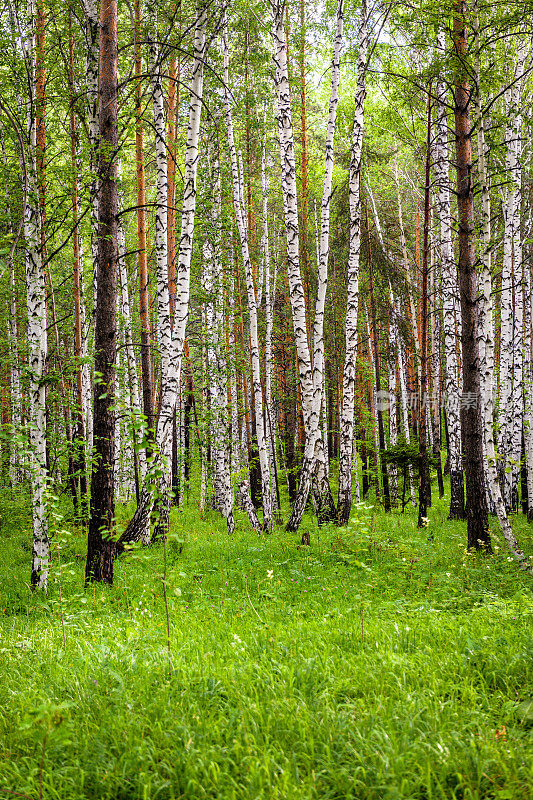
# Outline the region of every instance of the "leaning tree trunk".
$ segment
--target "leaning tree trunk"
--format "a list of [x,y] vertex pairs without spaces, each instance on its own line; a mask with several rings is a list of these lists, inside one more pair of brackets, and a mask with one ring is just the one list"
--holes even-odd
[[118,55],[117,38],[117,0],[102,0],[100,20],[100,60],[107,67],[99,73],[99,130],[101,146],[100,150],[99,175],[100,193],[98,205],[99,224],[98,231],[98,261],[95,327],[95,373],[98,377],[94,394],[94,426],[93,430],[95,455],[91,484],[90,516],[85,581],[113,583],[113,562],[115,553],[114,530],[114,469],[115,449],[114,434],[115,424],[114,395],[116,350],[117,346],[116,275],[118,244],[117,215],[118,207],[116,154],[118,141],[117,123],[118,101],[117,62]]
[[472,154],[470,112],[471,92],[464,63],[468,56],[468,46],[466,24],[467,0],[459,0],[454,4],[452,37],[454,52],[457,56],[456,79],[454,90],[454,107],[457,175],[459,279],[462,325],[462,353],[463,387],[462,429],[466,486],[466,508],[468,548],[491,550],[488,515],[484,482],[484,466],[482,436],[482,414],[480,400],[480,368],[478,342],[478,318],[476,258],[474,243],[474,211],[472,169]]
[[[334,510],[334,504],[323,468],[323,451],[320,428],[320,408],[322,396],[323,348],[323,309],[327,284],[327,254],[329,250],[329,205],[331,197],[331,179],[328,172],[333,158],[333,142],[338,94],[339,70],[338,66],[342,37],[342,0],[337,6],[337,30],[333,58],[332,81],[327,137],[327,156],[321,222],[322,227],[321,234],[324,250],[322,254],[314,332],[315,360],[318,353],[318,362],[313,373],[307,337],[304,293],[300,273],[299,250],[299,231],[294,146],[287,58],[287,45],[283,23],[283,5],[277,2],[273,7],[273,55],[279,115],[278,120],[285,224],[287,235],[287,257],[292,315],[298,361],[306,440],[304,462],[297,495],[286,529],[295,531],[300,524],[307,500],[317,458],[322,467],[319,471],[319,481],[317,497],[319,519]],[[324,273],[324,256],[326,265],[326,273]]]
[[342,407],[340,425],[338,516],[339,523],[348,524],[351,508],[352,462],[354,446],[355,367],[357,355],[357,328],[359,293],[359,266],[361,242],[361,198],[360,189],[366,83],[368,40],[367,11],[366,0],[362,1],[359,28],[359,45],[357,71],[357,85],[355,97],[355,112],[352,143],[350,157],[349,192],[350,222],[350,235],[348,265],[347,303],[346,322],[346,345],[343,378]]
[[[498,477],[493,424],[494,411],[493,394],[494,352],[494,333],[492,299],[491,263],[492,258],[491,225],[491,205],[484,126],[484,119],[478,94],[476,98],[476,110],[478,157],[478,170],[481,187],[482,209],[481,215],[482,225],[482,245],[480,249],[481,268],[480,273],[479,320],[478,319],[481,369],[480,385],[483,414],[483,427],[486,473],[490,497],[505,539],[513,555],[521,567],[526,570],[531,570],[531,566],[519,546],[509,521]],[[477,85],[479,86],[480,64],[476,58],[476,67]],[[479,23],[477,13],[474,19],[475,32],[478,36]]]
[[29,100],[27,133],[29,146],[26,167],[26,189],[24,211],[24,234],[26,242],[25,270],[26,278],[28,321],[27,339],[28,345],[30,463],[32,494],[33,538],[31,581],[32,587],[46,590],[50,565],[48,530],[46,511],[46,403],[44,377],[47,354],[46,292],[42,260],[42,242],[39,209],[36,140],[35,85],[35,9],[33,0],[28,1],[28,31],[23,42],[28,78]]
[[139,541],[148,528],[154,499],[153,470],[159,467],[159,454],[166,453],[172,438],[174,410],[176,406],[180,381],[181,367],[189,305],[190,287],[190,274],[196,206],[196,183],[199,153],[198,147],[203,93],[204,64],[206,49],[206,29],[207,17],[205,7],[200,7],[197,13],[194,42],[194,52],[191,81],[189,114],[184,173],[184,189],[179,247],[177,261],[176,303],[171,352],[166,380],[163,385],[152,466],[144,483],[136,512],[118,543],[120,549],[128,542]]
[[[448,452],[451,490],[449,519],[464,519],[464,484],[461,445],[460,405],[456,340],[455,310],[458,298],[457,274],[453,256],[450,203],[449,173],[449,161],[447,145],[448,135],[446,96],[445,82],[439,81],[436,88],[437,104],[437,121],[436,156],[434,164],[435,182],[438,188],[437,203],[437,214],[440,220],[440,261],[442,280],[442,294],[445,362],[445,398],[449,441]],[[440,47],[444,50],[444,33],[439,34]]]

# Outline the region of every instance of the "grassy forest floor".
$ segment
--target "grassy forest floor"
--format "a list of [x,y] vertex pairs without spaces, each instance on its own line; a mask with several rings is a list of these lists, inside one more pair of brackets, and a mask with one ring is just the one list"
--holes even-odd
[[[428,528],[418,532],[412,507],[386,515],[376,506],[359,508],[347,530],[325,525],[319,532],[310,514],[303,519],[311,531],[311,548],[297,547],[298,538],[279,529],[270,537],[256,537],[238,512],[236,534],[230,538],[220,517],[210,510],[203,516],[192,506],[172,514],[172,535],[166,549],[172,671],[168,664],[162,545],[136,549],[116,561],[114,588],[83,588],[85,541],[56,506],[53,573],[47,598],[29,592],[31,537],[27,503],[4,495],[1,499],[0,586],[0,796],[52,800],[258,798],[391,800],[440,798],[525,800],[533,794],[533,582],[512,563],[494,520],[491,524],[496,552],[491,556],[465,553],[466,524],[447,522],[447,500],[434,500]],[[533,532],[520,515],[513,524],[527,553],[533,553]],[[63,642],[57,561],[58,542],[62,561],[61,583],[66,647]],[[120,518],[125,521],[131,509],[120,508]]]

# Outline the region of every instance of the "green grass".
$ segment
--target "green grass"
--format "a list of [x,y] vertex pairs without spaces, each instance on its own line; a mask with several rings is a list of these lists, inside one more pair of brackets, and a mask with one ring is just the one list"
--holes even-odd
[[[270,537],[255,537],[241,514],[232,538],[215,512],[174,511],[167,556],[172,672],[168,668],[165,606],[162,588],[163,546],[135,550],[116,563],[115,587],[83,589],[85,540],[73,532],[61,546],[63,603],[66,643],[64,652],[58,589],[57,557],[47,598],[29,592],[30,527],[25,505],[3,499],[0,570],[0,796],[54,799],[257,798],[390,800],[446,798],[524,800],[532,795],[533,604],[531,579],[514,566],[496,530],[494,556],[465,554],[466,526],[446,521],[446,501],[435,501],[428,530],[417,531],[414,510],[386,515],[377,508],[358,510],[348,530],[327,526],[318,531],[310,516],[303,521],[313,535],[311,548],[297,547],[299,539],[279,529]],[[533,552],[533,536],[521,518],[514,525],[526,552]]]

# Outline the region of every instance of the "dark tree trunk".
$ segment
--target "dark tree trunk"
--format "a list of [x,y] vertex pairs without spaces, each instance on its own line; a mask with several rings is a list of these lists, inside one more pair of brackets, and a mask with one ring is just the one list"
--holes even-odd
[[184,408],[184,484],[184,493],[189,491],[191,467],[191,424],[193,411],[195,410],[193,388],[193,375],[188,342],[185,338],[184,350],[186,370],[186,392]]
[[285,415],[285,453],[287,473],[288,492],[291,505],[295,502],[297,495],[296,465],[295,446],[296,412],[295,398],[289,398],[289,405]]
[[364,501],[368,493],[369,487],[368,460],[366,442],[366,432],[364,428],[362,428],[360,433],[361,443],[361,450],[360,448],[362,464],[362,496]]
[[88,538],[88,550],[86,566],[86,584],[92,581],[112,583],[115,546],[113,538],[114,522],[114,470],[115,444],[114,440],[115,414],[113,407],[117,335],[116,302],[117,216],[118,205],[115,156],[117,145],[117,0],[101,0],[100,29],[99,108],[100,138],[101,142],[99,168],[100,187],[99,206],[97,288],[95,324],[95,359],[94,434],[95,462],[91,483],[91,509]]
[[454,102],[457,171],[459,278],[462,324],[462,349],[463,397],[461,418],[466,486],[466,508],[468,548],[491,550],[485,487],[484,464],[482,442],[482,412],[480,400],[480,366],[477,335],[478,317],[477,305],[478,293],[474,236],[474,216],[470,111],[471,90],[467,79],[468,67],[465,63],[468,52],[466,24],[466,0],[460,0],[454,4],[453,31],[453,44],[457,62]]
[[443,412],[444,424],[444,428],[446,447],[446,459],[444,465],[443,471],[444,477],[450,473],[450,461],[449,452],[450,446],[449,437],[449,433],[447,419],[446,410],[444,407]]
[[522,512],[527,515],[528,511],[528,497],[527,474],[527,469],[525,449],[525,445],[524,430],[522,429],[521,458],[521,498]]
[[175,410],[173,418],[172,445],[172,459],[171,470],[172,492],[172,504],[175,506],[179,506],[180,494],[180,469],[178,449],[178,411]]

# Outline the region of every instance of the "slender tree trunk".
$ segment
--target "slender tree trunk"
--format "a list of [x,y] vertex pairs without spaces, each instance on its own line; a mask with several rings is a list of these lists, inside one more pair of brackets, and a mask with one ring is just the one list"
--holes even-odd
[[154,422],[153,413],[153,390],[150,345],[150,325],[147,256],[146,200],[142,111],[142,63],[140,42],[142,38],[141,21],[141,0],[135,0],[135,75],[136,79],[135,96],[136,179],[137,193],[138,264],[140,315],[140,329],[143,409],[150,439],[153,439]]
[[[300,42],[299,57],[300,79],[300,113],[301,135],[301,155],[300,159],[301,171],[301,240],[300,244],[304,291],[305,298],[308,342],[310,338],[309,321],[309,275],[310,271],[309,258],[309,209],[308,186],[308,163],[306,77],[306,35],[305,0],[299,0],[300,20]],[[317,268],[319,261],[319,254],[317,249]]]
[[76,408],[75,413],[76,435],[76,466],[79,473],[80,491],[80,501],[84,503],[87,493],[85,438],[83,368],[82,359],[84,354],[83,349],[81,277],[81,265],[79,217],[78,212],[78,157],[77,153],[78,141],[74,112],[74,58],[72,28],[72,14],[69,9],[69,77],[71,101],[69,120],[71,151],[72,185],[72,234],[74,273],[75,346],[76,370]]
[[373,274],[372,258],[367,216],[368,258],[370,301],[371,325],[371,342],[369,346],[373,349],[373,362],[375,378],[375,393],[377,402],[375,404],[377,423],[379,451],[379,459],[381,464],[381,468],[383,488],[383,496],[384,508],[387,513],[391,510],[390,499],[390,491],[387,467],[383,457],[385,449],[385,438],[381,397],[381,374],[379,356],[376,309]]
[[[120,303],[124,341],[124,348],[126,353],[127,369],[130,391],[132,419],[130,423],[130,441],[140,435],[141,441],[144,437],[145,431],[144,425],[137,425],[142,412],[141,407],[139,385],[133,338],[133,331],[131,309],[129,297],[125,251],[124,230],[119,222],[118,235],[118,261],[117,278],[120,283]],[[146,451],[141,447],[138,452],[138,457],[140,468],[140,479],[144,481],[147,471]]]
[[213,197],[213,240],[204,243],[204,263],[205,287],[208,300],[206,310],[207,318],[207,362],[209,373],[210,408],[211,416],[211,449],[214,480],[214,494],[215,506],[222,514],[226,520],[228,532],[233,533],[235,529],[233,514],[233,500],[231,490],[228,445],[228,429],[227,406],[225,398],[222,351],[221,345],[223,333],[223,295],[221,249],[221,211],[222,207],[221,194],[221,181],[218,154],[215,150],[212,167],[211,184],[214,188]]
[[[189,307],[190,285],[190,275],[196,204],[196,183],[199,154],[198,148],[203,92],[204,63],[206,52],[205,36],[207,17],[205,7],[198,7],[195,28],[193,65],[192,66],[189,115],[184,174],[184,196],[182,208],[181,229],[177,262],[177,283],[175,316],[172,334],[172,346],[167,376],[162,387],[161,402],[154,449],[155,454],[166,453],[172,438],[173,418],[180,384],[181,366]],[[135,514],[119,541],[120,549],[127,542],[138,541],[147,530],[153,503],[154,492],[152,486],[153,479],[149,470]],[[153,465],[158,468],[157,457]]]
[[[478,94],[475,99],[477,121],[478,168],[481,187],[482,209],[482,234],[479,308],[480,380],[480,391],[483,416],[483,433],[485,456],[486,473],[490,497],[505,539],[514,557],[523,569],[532,569],[520,548],[510,525],[498,477],[493,426],[494,407],[493,400],[494,354],[494,333],[492,299],[491,263],[492,258],[490,189],[487,165],[487,150],[485,142],[484,119]],[[478,36],[479,22],[477,11],[474,17],[474,28]],[[478,58],[476,58],[476,73],[479,78],[480,67]]]
[[362,1],[359,26],[359,45],[357,69],[357,85],[355,97],[355,112],[350,161],[349,194],[350,216],[350,238],[348,264],[347,308],[346,317],[346,344],[343,377],[342,410],[340,426],[338,516],[340,524],[348,524],[351,508],[352,461],[354,448],[355,369],[357,353],[357,326],[359,295],[359,263],[361,243],[361,196],[360,191],[361,169],[364,122],[364,106],[366,94],[366,79],[368,40],[367,11],[366,0]]
[[[450,483],[451,489],[449,519],[464,519],[464,485],[461,446],[460,402],[456,345],[455,309],[458,303],[458,291],[456,266],[453,259],[449,182],[448,133],[445,84],[440,80],[436,87],[437,103],[437,121],[436,156],[434,165],[435,179],[438,189],[437,210],[440,221],[440,260],[442,280],[442,293],[445,361],[445,396],[449,443],[448,454],[450,469]],[[439,46],[444,50],[444,32],[439,34]]]
[[26,255],[25,259],[28,317],[28,342],[30,466],[32,487],[33,539],[31,582],[32,587],[46,590],[50,565],[48,530],[46,511],[46,405],[44,378],[47,353],[47,334],[45,284],[42,262],[42,242],[39,209],[39,188],[37,168],[37,143],[35,93],[35,8],[33,0],[29,0],[27,8],[28,14],[28,33],[23,42],[28,73],[29,100],[27,138],[29,149],[26,167],[26,194],[24,212],[24,234],[26,242]]
[[[86,80],[87,92],[87,127],[89,139],[91,171],[94,176],[91,182],[90,190],[91,204],[91,245],[93,268],[94,313],[96,313],[97,280],[98,264],[98,241],[99,219],[98,206],[99,192],[98,179],[97,175],[99,166],[99,120],[98,116],[99,102],[99,21],[97,0],[83,0],[85,19]],[[89,441],[89,447],[92,447],[92,441]]]
[[317,513],[321,521],[335,515],[334,503],[324,470],[323,447],[319,423],[322,394],[322,378],[324,359],[323,327],[324,307],[327,284],[327,259],[329,251],[329,207],[331,196],[331,180],[333,161],[333,142],[338,98],[339,60],[342,41],[343,11],[342,0],[337,5],[337,28],[333,57],[332,80],[326,149],[326,167],[321,218],[321,245],[318,292],[314,328],[314,364],[312,369],[306,331],[305,304],[299,261],[299,234],[294,147],[287,63],[287,46],[283,25],[281,3],[273,6],[274,16],[272,30],[274,50],[275,78],[278,99],[280,146],[284,207],[287,236],[287,254],[291,305],[299,368],[306,439],[304,465],[301,472],[297,497],[287,526],[288,530],[296,531],[303,515],[315,467],[318,462],[318,490],[315,498],[318,503]]
[[113,563],[115,552],[114,533],[114,470],[115,448],[114,437],[115,421],[114,402],[117,335],[116,298],[116,273],[118,249],[117,213],[118,209],[116,152],[118,140],[117,123],[118,90],[117,71],[117,0],[101,0],[100,35],[99,106],[100,139],[101,143],[99,169],[100,192],[99,203],[97,298],[95,322],[95,372],[98,377],[94,395],[94,444],[96,457],[91,482],[91,509],[88,538],[88,550],[86,568],[86,581],[113,583]]
[[270,187],[269,173],[271,166],[270,160],[266,159],[266,142],[264,142],[262,156],[263,229],[262,236],[262,248],[264,264],[265,306],[266,329],[265,334],[265,398],[266,428],[269,433],[268,437],[270,445],[269,452],[269,462],[271,466],[271,487],[273,479],[276,490],[273,500],[274,515],[280,517],[280,507],[275,446],[275,417],[272,393],[273,332],[274,305],[276,293],[276,268],[271,276],[271,263],[268,218],[268,200]]
[[[152,89],[156,158],[156,200],[155,233],[157,280],[157,334],[158,346],[161,357],[161,385],[163,393],[172,366],[173,350],[169,281],[167,213],[168,195],[166,127],[162,78],[162,68],[159,49],[157,21],[158,2],[151,1],[148,9],[153,27],[150,37],[149,50],[149,69]],[[172,442],[174,425],[172,421],[172,434],[165,439],[165,447],[157,454],[161,460],[161,475],[159,483],[159,495],[157,503],[157,519],[153,537],[167,536],[169,526],[172,482]],[[171,413],[174,417],[175,407]]]
[[254,410],[254,418],[261,476],[261,491],[265,531],[272,532],[272,507],[268,450],[266,441],[263,408],[263,396],[261,382],[257,311],[257,301],[252,266],[249,254],[248,237],[243,212],[243,206],[241,201],[242,187],[240,183],[236,149],[234,141],[229,90],[229,47],[226,21],[223,34],[224,44],[224,81],[226,120],[233,182],[233,195],[237,226],[239,234],[246,281],[250,329],[250,348]]
[[430,170],[431,160],[431,83],[428,92],[428,106],[424,203],[424,220],[421,289],[421,318],[420,322],[421,334],[420,350],[421,360],[421,374],[419,404],[420,413],[419,428],[419,501],[418,528],[424,527],[427,516],[427,510],[430,503],[430,477],[428,455],[428,433],[427,429],[428,411],[428,307],[429,241]]

